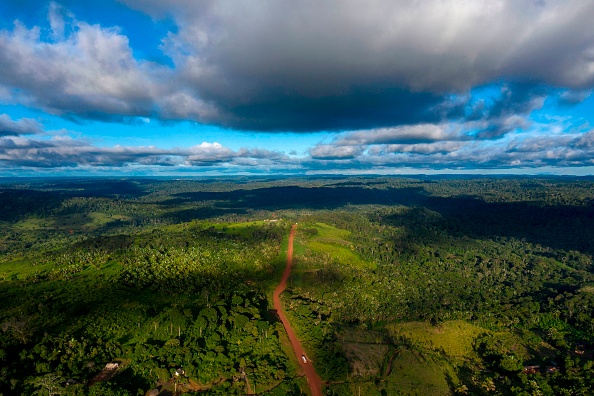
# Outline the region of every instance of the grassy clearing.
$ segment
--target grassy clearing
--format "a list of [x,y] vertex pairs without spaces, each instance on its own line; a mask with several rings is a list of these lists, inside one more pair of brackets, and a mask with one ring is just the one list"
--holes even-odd
[[376,385],[371,381],[358,381],[354,382],[336,383],[329,385],[333,395],[344,396],[362,395],[369,396],[380,396],[383,394],[378,390]]
[[351,242],[345,239],[351,235],[349,231],[341,229],[322,223],[317,223],[312,226],[318,232],[308,238],[306,243],[309,248],[320,253],[326,254],[344,264],[362,268],[373,268],[373,265],[361,259],[358,255],[354,253],[354,248]]
[[444,322],[437,327],[425,322],[411,322],[388,325],[387,328],[392,335],[404,337],[412,342],[413,344],[425,349],[442,350],[449,356],[458,358],[467,357],[474,355],[473,346],[475,339],[487,330],[463,321],[458,320]]
[[120,215],[108,215],[97,212],[84,213],[76,213],[63,216],[43,218],[29,218],[15,223],[14,230],[19,231],[33,231],[55,229],[81,231],[89,231],[97,229],[111,222],[128,220],[128,217]]
[[[20,260],[2,263],[0,263],[0,280],[23,280],[37,273],[42,273],[58,267],[53,263],[37,264],[37,258],[29,258],[25,260]],[[74,275],[75,278],[80,277],[88,277],[92,278],[100,273],[104,276],[114,276],[121,270],[121,266],[114,261],[109,261],[98,269],[88,265],[80,272]]]
[[40,219],[38,218],[27,218],[29,219],[22,220],[14,224],[14,229],[19,230],[28,231],[55,228],[55,219],[49,218]]
[[450,395],[451,393],[449,382],[456,385],[459,382],[454,369],[448,362],[436,355],[407,350],[401,350],[392,363],[392,367],[391,374],[386,385],[386,390],[388,394],[411,395]]
[[36,272],[39,272],[51,269],[54,266],[51,264],[37,265],[35,259],[28,259],[26,260],[20,260],[2,263],[0,263],[0,280],[9,279],[13,280],[26,278]]
[[390,375],[379,381],[371,381],[358,377],[353,377],[345,382],[331,384],[331,388],[335,395],[408,395],[422,396],[429,395],[433,396],[452,395],[451,389],[460,383],[455,368],[447,361],[436,354],[430,353],[423,353],[406,349],[401,349],[392,362]]
[[239,223],[219,224],[215,225],[215,229],[224,232],[228,234],[240,235],[243,237],[249,238],[253,233],[253,232],[267,224],[269,222],[266,220],[262,220],[260,221],[256,221]]

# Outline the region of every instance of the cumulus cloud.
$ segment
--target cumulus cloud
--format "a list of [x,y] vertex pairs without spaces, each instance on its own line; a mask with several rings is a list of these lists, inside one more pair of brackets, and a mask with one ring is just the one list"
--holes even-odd
[[[123,121],[130,117],[153,117],[168,120],[190,120],[249,130],[276,131],[356,130],[451,121],[468,117],[483,117],[488,123],[483,138],[497,138],[511,130],[504,124],[514,110],[539,107],[547,93],[535,94],[534,87],[552,86],[569,88],[569,92],[587,92],[594,87],[594,3],[580,0],[550,0],[546,2],[501,0],[486,4],[459,0],[381,1],[332,0],[328,1],[246,1],[227,2],[179,0],[124,0],[124,4],[158,18],[171,18],[178,28],[163,38],[162,50],[173,62],[172,68],[137,58],[121,28],[93,25],[80,21],[59,3],[50,2],[48,16],[51,40],[44,40],[41,27],[28,28],[18,22],[12,30],[0,31],[0,91],[9,90],[14,100],[65,116]],[[509,80],[513,94],[486,108],[476,104],[468,115],[469,90],[476,86]],[[567,93],[567,101],[577,101],[580,95]]]
[[[173,14],[182,30],[174,37],[197,51],[204,68],[217,68],[211,73],[242,71],[269,81],[287,80],[286,84],[304,95],[335,93],[337,88],[349,87],[348,81],[368,82],[381,76],[381,81],[389,81],[418,90],[443,90],[462,89],[506,75],[540,79],[568,86],[590,85],[594,80],[594,71],[590,70],[594,31],[591,22],[594,11],[592,4],[578,0],[551,0],[546,2],[501,0],[487,4],[468,1],[425,0],[416,2],[398,1],[389,3],[379,0],[362,3],[354,0],[317,2],[269,1],[258,2],[240,1],[231,4],[211,1],[198,2],[186,0],[165,1],[149,0],[124,0],[128,4],[158,17]],[[329,77],[326,81],[313,77]],[[233,72],[229,77],[240,77]]]
[[313,1],[264,1],[121,0],[126,4],[155,18],[169,18],[176,28],[164,36],[160,49],[172,62],[154,63],[140,58],[125,34],[127,27],[99,26],[82,21],[57,2],[44,3],[48,10],[46,26],[32,26],[16,21],[13,27],[0,31],[0,102],[29,106],[75,120],[94,119],[138,123],[187,120],[252,131],[335,131],[335,135],[300,154],[245,147],[238,150],[213,142],[166,150],[156,147],[97,147],[93,142],[70,137],[68,133],[48,138],[43,126],[31,118],[15,119],[6,114],[0,115],[0,163],[5,166],[56,167],[67,166],[112,167],[135,166],[162,167],[249,167],[260,170],[285,169],[304,172],[322,169],[365,169],[407,167],[438,169],[462,169],[495,167],[582,166],[592,164],[594,139],[586,120],[578,120],[586,127],[555,130],[554,121],[540,126],[537,114],[548,106],[573,106],[589,99],[594,87],[594,3],[580,0],[514,1],[473,2],[468,0],[370,1],[343,0]]
[[371,155],[383,155],[393,153],[408,153],[428,155],[438,153],[448,153],[456,151],[467,145],[463,142],[447,141],[444,142],[425,143],[417,144],[395,144],[376,146],[369,149],[368,152]]
[[586,99],[592,94],[592,90],[568,90],[561,93],[560,98],[560,103],[567,105],[574,105],[582,102]]
[[576,148],[594,150],[594,130],[592,130],[588,132],[581,135],[572,141],[571,145]]
[[[436,113],[451,92],[466,92],[474,86],[504,80],[531,85],[551,85],[586,90],[594,85],[594,3],[578,0],[551,0],[546,2],[502,0],[489,2],[427,0],[411,2],[359,1],[283,1],[239,2],[124,0],[128,5],[157,17],[172,16],[179,26],[179,32],[170,34],[164,47],[174,60],[181,79],[199,95],[218,109],[218,122],[235,128],[284,130],[359,129],[437,121],[440,115]],[[519,98],[530,103],[530,97]]]
[[190,154],[187,158],[188,161],[193,164],[213,164],[219,162],[226,162],[235,157],[235,153],[231,149],[227,148],[216,142],[212,143],[204,142],[201,144],[190,148]]
[[13,136],[29,134],[34,134],[41,133],[43,129],[42,125],[34,119],[27,118],[23,118],[17,121],[12,120],[12,118],[7,114],[0,114],[0,137],[13,135]]
[[282,153],[261,148],[242,148],[235,151],[217,142],[204,142],[198,145],[184,148],[163,149],[155,146],[128,146],[98,147],[93,142],[86,139],[74,138],[66,131],[53,131],[49,137],[7,136],[0,136],[0,166],[7,167],[55,168],[68,167],[72,168],[81,167],[103,167],[120,168],[126,166],[134,167],[143,166],[149,166],[155,169],[159,167],[205,167],[221,165],[232,166],[248,166],[253,167],[280,164],[289,159]]
[[309,153],[312,158],[319,159],[333,159],[350,159],[355,157],[359,155],[363,152],[364,148],[360,146],[340,146],[333,145],[321,144],[316,146],[309,150]]
[[457,140],[464,139],[459,130],[454,130],[449,126],[445,125],[427,124],[418,124],[418,125],[389,128],[381,128],[373,130],[366,130],[347,133],[340,136],[335,140],[335,145],[358,145],[381,144],[416,143],[421,143],[445,140]]
[[435,170],[507,169],[514,168],[534,169],[545,166],[550,167],[578,167],[589,166],[594,163],[594,130],[565,132],[563,126],[552,123],[534,125],[527,131],[517,128],[496,140],[475,138],[475,129],[466,130],[467,127],[477,128],[476,123],[470,122],[466,124],[453,124],[425,125],[421,128],[402,127],[386,130],[349,132],[337,135],[333,142],[318,144],[309,150],[310,157],[301,162],[306,169],[318,171],[374,171],[396,168]]
[[242,148],[237,151],[237,157],[242,158],[264,159],[275,160],[282,160],[288,158],[284,153],[277,151],[273,151],[265,149],[259,148]]
[[536,168],[545,166],[562,167],[590,166],[594,164],[594,130],[585,132],[567,133],[556,133],[546,136],[535,133],[518,133],[510,135],[506,144],[495,144],[491,141],[439,141],[424,143],[398,144],[372,144],[368,146],[341,146],[321,143],[309,149],[309,157],[292,158],[283,153],[260,148],[244,148],[233,150],[217,142],[205,142],[191,147],[167,149],[151,146],[125,146],[99,147],[85,139],[74,138],[65,132],[55,133],[51,136],[0,136],[0,164],[4,169],[17,168],[59,168],[146,169],[173,168],[178,171],[203,168],[231,171],[297,173],[324,171],[373,172],[383,169],[399,168],[440,170],[447,169],[469,170],[476,169]]
[[57,3],[52,1],[49,6],[48,15],[48,20],[50,24],[51,30],[51,35],[53,39],[58,40],[64,36],[65,27],[66,25],[65,18],[73,19],[73,15],[60,5]]
[[155,87],[140,63],[135,60],[129,47],[127,38],[119,33],[118,29],[107,29],[81,22],[77,23],[77,30],[70,37],[48,43],[41,41],[39,28],[29,29],[17,22],[12,32],[0,31],[0,67],[3,71],[0,75],[0,83],[18,89],[25,97],[22,101],[59,115],[70,114],[92,118],[105,118],[127,116],[146,116],[152,113],[151,95]]
[[141,163],[151,157],[156,164],[156,158],[163,158],[174,153],[154,147],[129,147],[117,146],[109,148],[96,147],[84,139],[74,139],[68,136],[57,135],[45,140],[20,137],[6,137],[0,140],[0,163],[6,166],[46,167],[50,168],[88,166],[102,166],[119,167],[129,164]]

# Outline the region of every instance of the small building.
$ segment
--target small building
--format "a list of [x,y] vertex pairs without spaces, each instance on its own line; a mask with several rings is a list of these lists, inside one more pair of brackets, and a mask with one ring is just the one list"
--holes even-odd
[[534,366],[525,366],[523,370],[523,373],[526,374],[536,374],[540,372],[541,367],[536,365]]
[[104,369],[107,370],[115,370],[119,367],[119,363],[107,363]]

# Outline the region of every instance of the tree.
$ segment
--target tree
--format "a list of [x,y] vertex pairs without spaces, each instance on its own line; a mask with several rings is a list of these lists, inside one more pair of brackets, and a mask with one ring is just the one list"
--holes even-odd
[[42,395],[47,395],[49,396],[65,394],[65,389],[61,385],[62,381],[61,377],[54,373],[50,373],[40,377],[36,377],[29,382],[35,387],[38,388],[33,394]]
[[33,333],[32,321],[30,317],[26,316],[21,316],[17,318],[13,317],[4,322],[1,327],[4,332],[9,332],[19,341],[24,344],[28,342]]

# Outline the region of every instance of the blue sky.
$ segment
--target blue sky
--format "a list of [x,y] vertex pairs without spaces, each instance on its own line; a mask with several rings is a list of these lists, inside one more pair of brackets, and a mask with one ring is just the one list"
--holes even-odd
[[435,173],[594,174],[594,3],[580,0],[512,1],[477,2],[448,0],[394,1],[259,1],[130,0],[91,2],[73,1],[4,0],[0,10],[0,176],[304,174],[431,174]]

